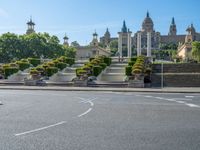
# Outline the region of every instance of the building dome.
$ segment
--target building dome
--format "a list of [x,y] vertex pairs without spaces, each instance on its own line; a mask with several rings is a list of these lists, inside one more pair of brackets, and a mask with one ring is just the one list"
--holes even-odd
[[153,31],[153,27],[154,25],[152,20],[149,15],[149,12],[147,12],[147,15],[142,24],[142,30],[148,32],[152,32]]

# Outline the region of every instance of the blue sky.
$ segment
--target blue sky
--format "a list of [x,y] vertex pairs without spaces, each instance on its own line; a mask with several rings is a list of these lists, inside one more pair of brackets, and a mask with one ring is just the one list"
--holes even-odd
[[59,37],[62,43],[62,38],[66,32],[70,42],[77,40],[82,45],[88,44],[92,38],[92,33],[96,30],[100,37],[103,35],[108,26],[112,36],[117,36],[117,32],[121,30],[123,20],[126,20],[127,25],[133,33],[139,30],[148,10],[153,21],[155,30],[161,32],[161,34],[167,34],[168,32],[172,17],[175,17],[176,25],[177,23],[178,34],[186,34],[185,30],[192,22],[199,33],[200,31],[200,0],[0,0],[0,33],[11,32],[22,34],[26,32],[26,23],[29,19],[31,15],[36,24],[35,28],[37,32],[48,32]]

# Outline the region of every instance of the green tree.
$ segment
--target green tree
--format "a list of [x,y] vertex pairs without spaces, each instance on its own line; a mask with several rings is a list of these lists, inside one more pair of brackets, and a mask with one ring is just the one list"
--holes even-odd
[[192,54],[193,58],[199,62],[200,62],[200,42],[193,42],[192,45]]
[[18,58],[20,53],[21,53],[20,48],[21,48],[21,44],[20,40],[16,34],[10,33],[6,33],[0,36],[0,62],[9,62],[14,59],[17,59]]
[[76,48],[72,47],[69,47],[63,46],[63,48],[65,52],[65,56],[69,57],[70,58],[75,58],[76,54]]
[[113,55],[115,55],[118,50],[118,41],[116,40],[114,40],[110,42],[110,48]]
[[77,41],[73,41],[72,43],[71,41],[71,46],[74,47],[79,47],[80,45]]

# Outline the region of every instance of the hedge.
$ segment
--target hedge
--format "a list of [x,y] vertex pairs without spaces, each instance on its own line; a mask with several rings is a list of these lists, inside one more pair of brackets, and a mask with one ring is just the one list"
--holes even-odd
[[46,69],[46,73],[48,77],[49,77],[58,72],[58,68],[56,67],[49,67]]
[[62,62],[60,62],[56,64],[57,65],[55,66],[61,70],[65,69],[67,66],[67,64]]
[[18,61],[17,63],[19,67],[19,70],[23,71],[28,68],[30,67],[30,63],[28,62],[22,61]]
[[109,66],[110,66],[112,59],[108,57],[104,57],[104,63],[108,64],[106,65]]
[[70,65],[70,66],[74,64],[75,63],[75,59],[73,58],[66,58],[68,57],[64,58],[64,63],[66,63]]
[[93,76],[97,76],[96,77],[101,73],[102,69],[102,67],[100,66],[94,66],[93,69]]
[[132,66],[126,66],[125,70],[126,76],[131,76],[132,74]]
[[131,56],[130,61],[134,61],[135,62],[136,61],[138,57],[132,57]]
[[85,74],[87,74],[87,71],[80,68],[77,68],[76,71],[76,76],[79,77]]
[[91,57],[93,58],[89,58],[90,63],[93,59],[94,59],[96,58]]
[[31,64],[35,67],[39,65],[41,62],[42,61],[38,58],[28,58],[28,60],[30,63]]
[[103,70],[107,67],[107,64],[105,63],[100,63],[99,66],[101,66]]
[[5,78],[7,79],[8,77],[9,76],[13,74],[18,72],[20,70],[18,68],[14,67],[8,67],[4,69]]
[[135,63],[135,61],[129,61],[128,64],[128,66],[133,66]]

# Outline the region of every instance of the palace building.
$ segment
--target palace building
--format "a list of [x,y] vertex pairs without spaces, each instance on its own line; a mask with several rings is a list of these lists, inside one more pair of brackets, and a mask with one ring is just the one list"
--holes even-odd
[[[100,38],[100,43],[102,43],[105,47],[109,46],[110,42],[114,40],[118,40],[119,46],[119,54],[120,52],[122,56],[130,56],[131,50],[136,47],[141,49],[141,53],[146,53],[149,43],[149,48],[153,50],[159,50],[161,44],[169,44],[173,43],[175,44],[184,43],[185,41],[186,34],[181,35],[177,35],[177,29],[174,17],[172,19],[169,29],[168,35],[161,35],[161,33],[160,32],[155,30],[154,28],[154,24],[152,19],[150,16],[149,12],[147,12],[146,16],[142,24],[141,30],[137,31],[134,35],[130,35],[133,33],[127,28],[125,20],[123,23],[123,26],[121,30],[121,32],[117,33],[120,35],[117,37],[111,37],[111,35],[108,29],[106,31],[103,37]],[[193,41],[200,41],[200,33],[197,33],[192,23],[190,27],[191,29],[191,36],[193,37]],[[139,41],[139,46],[138,44]]]

